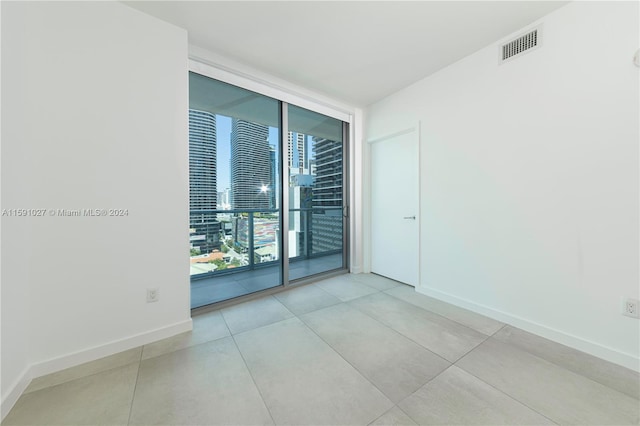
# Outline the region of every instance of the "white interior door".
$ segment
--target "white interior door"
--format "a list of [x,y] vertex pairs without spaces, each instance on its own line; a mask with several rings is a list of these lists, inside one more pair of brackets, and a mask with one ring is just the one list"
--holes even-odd
[[419,155],[418,128],[413,128],[371,142],[371,174],[372,178],[371,209],[372,255],[371,264],[371,272],[414,286],[419,283]]

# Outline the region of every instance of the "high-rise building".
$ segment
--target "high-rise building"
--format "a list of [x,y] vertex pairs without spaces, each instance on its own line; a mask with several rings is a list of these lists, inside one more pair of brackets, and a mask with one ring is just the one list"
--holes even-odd
[[189,109],[189,193],[190,209],[191,245],[202,253],[208,253],[220,247],[219,234],[220,225],[214,212],[217,206],[218,195],[216,185],[217,162],[216,116],[209,112]]
[[314,210],[312,218],[312,247],[313,253],[341,250],[343,243],[342,209],[316,210],[323,207],[342,207],[343,195],[343,147],[341,142],[332,141],[325,138],[313,137],[312,141],[313,145],[315,170],[314,184],[312,194],[312,202]]
[[292,179],[289,189],[289,257],[294,258],[300,256],[308,256],[311,248],[310,241],[310,210],[312,207],[312,196],[313,178],[309,175],[294,175]]
[[289,164],[288,164],[290,169],[297,168],[301,170],[308,166],[306,161],[307,157],[305,145],[305,135],[301,133],[298,133],[290,131],[288,134],[288,142]]
[[277,199],[279,184],[277,181],[278,174],[277,169],[277,151],[275,145],[270,145],[269,148],[270,174],[270,182],[269,186],[270,192],[270,208],[274,209],[278,207]]
[[222,191],[218,192],[217,207],[218,210],[229,210],[230,208],[230,188],[226,188]]
[[216,120],[215,115],[208,112],[189,109],[189,180],[190,190],[189,197],[191,210],[215,210],[217,202],[216,175]]
[[231,188],[232,208],[237,210],[248,209],[269,209],[272,197],[273,187],[270,187],[271,179],[270,149],[268,141],[268,126],[233,118],[232,122],[231,143]]

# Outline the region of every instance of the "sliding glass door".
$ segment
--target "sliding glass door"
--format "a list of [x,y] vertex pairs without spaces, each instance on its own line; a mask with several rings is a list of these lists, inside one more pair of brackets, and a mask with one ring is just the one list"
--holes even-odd
[[[344,256],[344,205],[343,188],[344,122],[299,107],[192,72],[189,76],[190,103],[189,109],[190,261],[191,287],[191,307],[195,308],[287,284],[291,281],[346,267]],[[288,207],[287,217],[281,210]]]
[[280,150],[280,101],[190,72],[189,136],[190,242],[191,304],[193,308],[240,296],[282,284],[281,241],[281,224],[278,199]]
[[343,251],[344,236],[343,217],[344,187],[343,183],[344,165],[343,122],[296,106],[288,105],[288,132],[287,136],[289,201],[289,279],[293,280],[344,267]]

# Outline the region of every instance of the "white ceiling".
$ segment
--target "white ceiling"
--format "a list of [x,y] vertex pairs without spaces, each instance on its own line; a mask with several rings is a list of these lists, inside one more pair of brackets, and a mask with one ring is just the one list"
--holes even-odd
[[261,71],[354,105],[364,106],[381,99],[490,44],[532,22],[567,3],[561,1],[320,1],[125,1],[128,5],[188,30],[190,43]]

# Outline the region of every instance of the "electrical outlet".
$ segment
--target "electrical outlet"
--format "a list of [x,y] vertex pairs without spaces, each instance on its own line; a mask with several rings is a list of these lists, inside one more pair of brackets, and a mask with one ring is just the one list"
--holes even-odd
[[159,289],[157,288],[148,288],[147,291],[147,303],[151,303],[156,302],[159,300]]
[[639,312],[640,305],[640,301],[636,299],[628,298],[623,298],[622,313],[623,315],[628,316],[634,318],[640,318],[640,310]]

